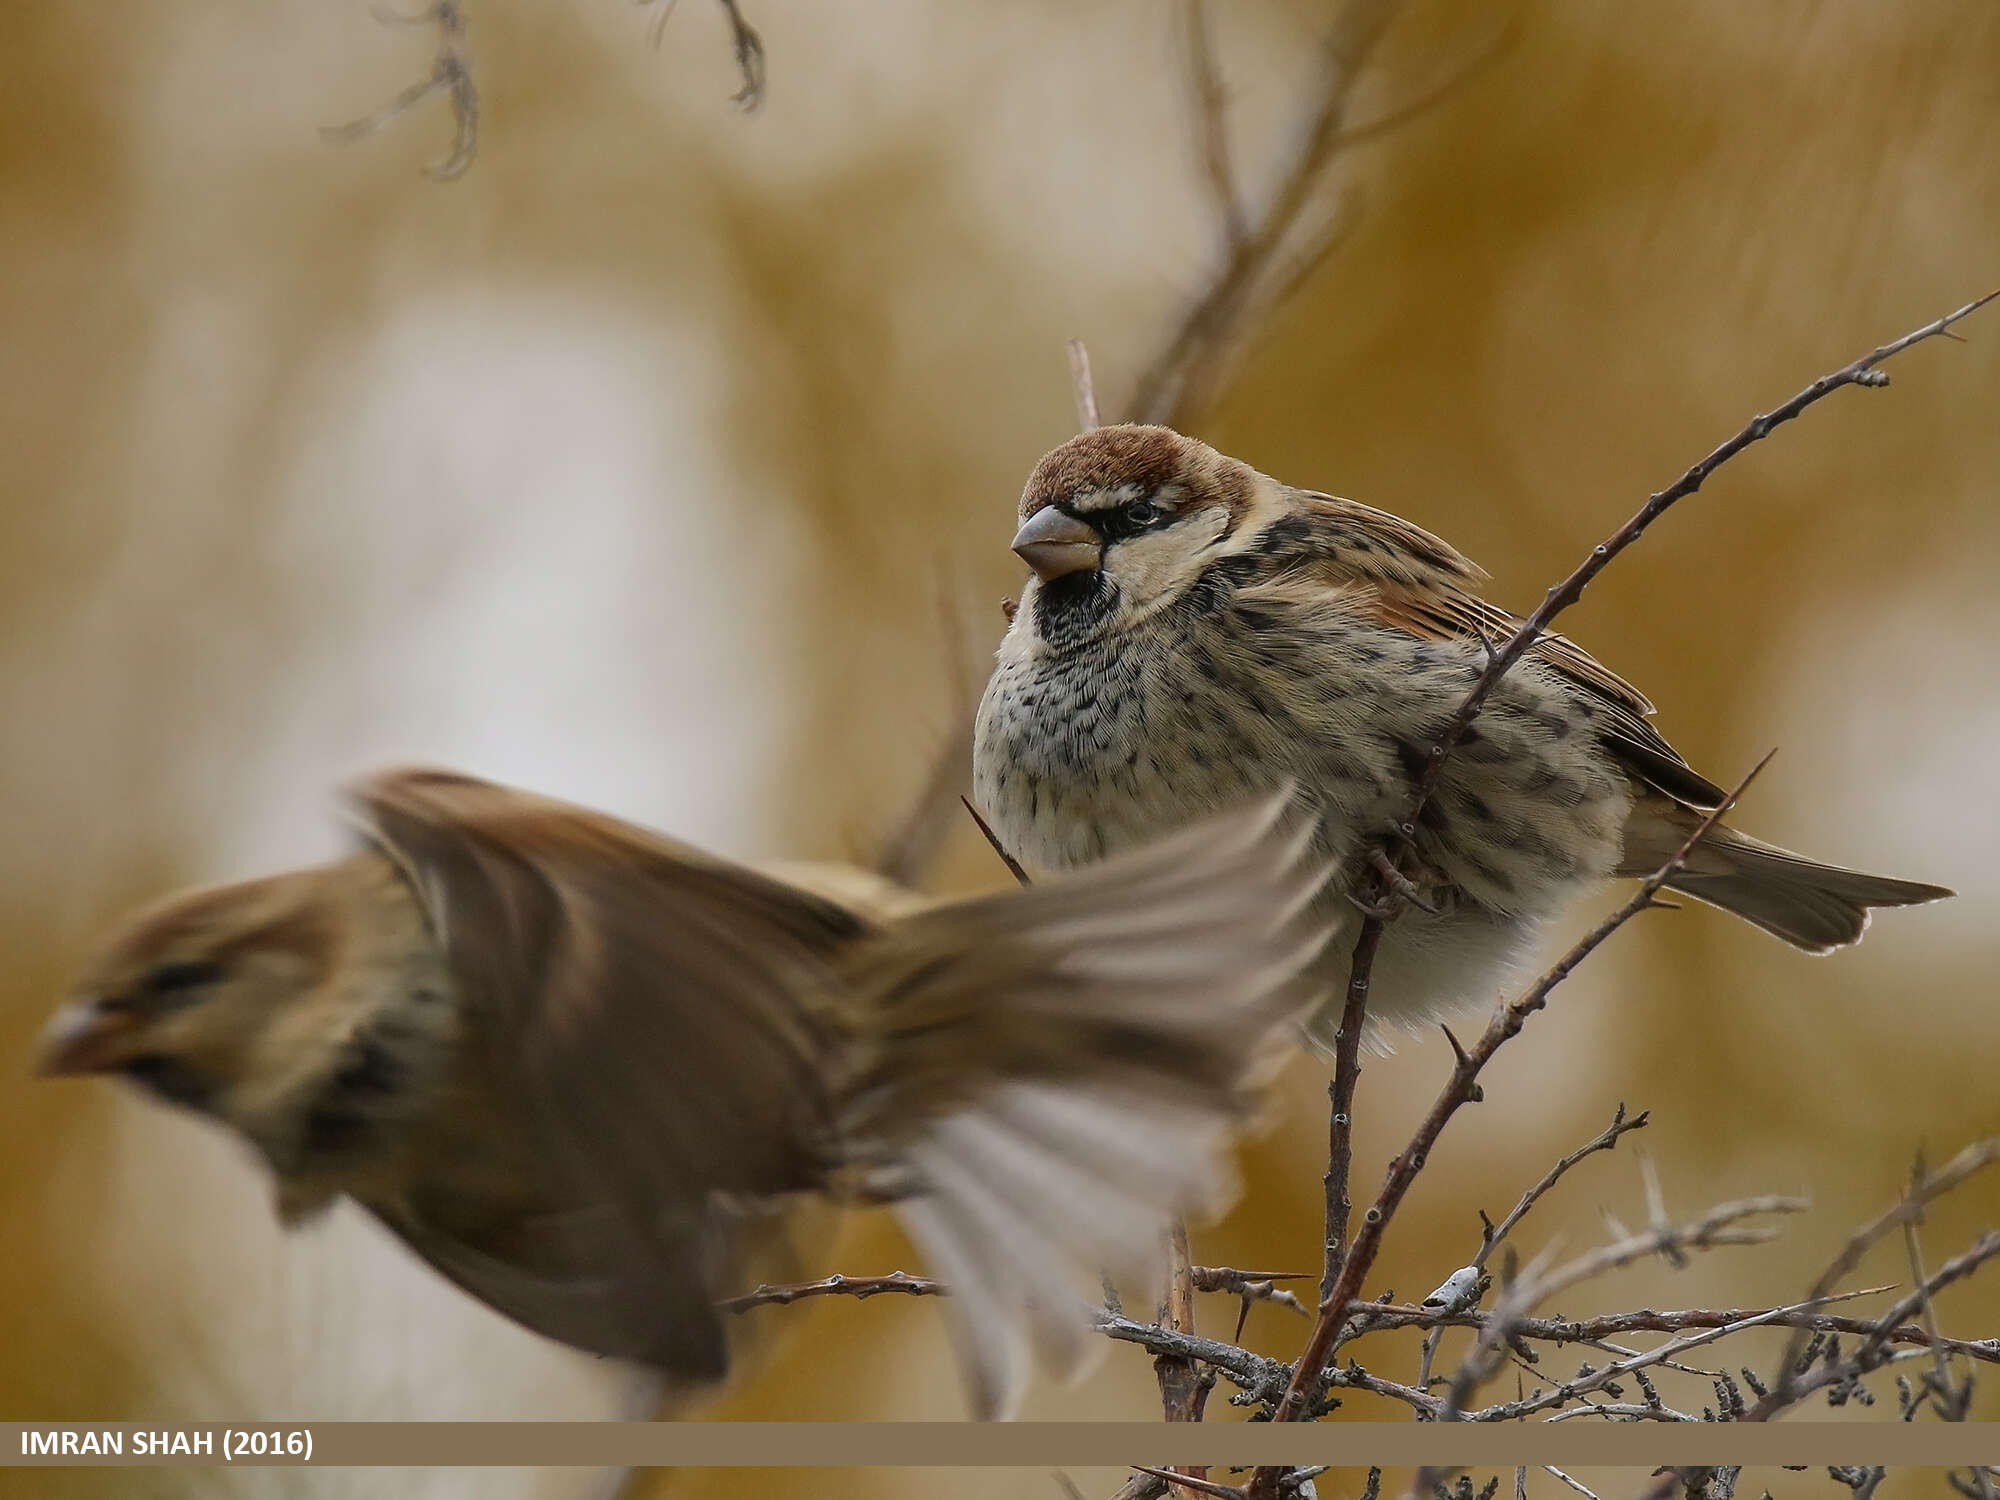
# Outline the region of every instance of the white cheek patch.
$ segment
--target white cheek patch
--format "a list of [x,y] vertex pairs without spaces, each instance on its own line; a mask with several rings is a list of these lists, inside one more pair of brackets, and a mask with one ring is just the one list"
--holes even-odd
[[1155,531],[1115,543],[1106,553],[1106,568],[1128,608],[1142,608],[1178,594],[1195,579],[1215,555],[1214,547],[1229,530],[1228,511],[1213,505]]

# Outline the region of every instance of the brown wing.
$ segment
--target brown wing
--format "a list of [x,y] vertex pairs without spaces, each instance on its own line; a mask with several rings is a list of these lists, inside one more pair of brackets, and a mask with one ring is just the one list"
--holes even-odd
[[769,1199],[819,1184],[831,1125],[823,1078],[828,1034],[811,1001],[830,985],[829,958],[864,929],[847,910],[596,813],[452,773],[412,769],[375,776],[352,791],[370,834],[406,867],[438,933],[477,1040],[474,1084],[517,1104],[546,1215],[491,1224],[471,1235],[439,1218],[393,1225],[442,1272],[519,1320],[572,1344],[696,1374],[719,1374],[723,1356],[721,1328],[694,1321],[718,1292],[737,1227],[762,1216]]
[[[1339,586],[1367,585],[1383,623],[1433,640],[1484,640],[1496,646],[1517,632],[1524,619],[1482,599],[1477,592],[1488,575],[1441,539],[1394,515],[1335,496],[1305,494],[1314,542],[1311,569]],[[1567,638],[1553,633],[1544,635],[1531,652],[1537,660],[1589,693],[1608,713],[1604,741],[1635,775],[1681,803],[1703,809],[1719,806],[1726,791],[1693,770],[1648,721],[1655,709],[1646,697]]]

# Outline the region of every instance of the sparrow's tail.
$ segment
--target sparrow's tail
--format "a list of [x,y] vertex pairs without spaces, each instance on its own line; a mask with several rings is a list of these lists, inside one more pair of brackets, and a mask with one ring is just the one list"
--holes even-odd
[[[1871,908],[1915,905],[1950,897],[1955,893],[1945,887],[1878,876],[1813,861],[1719,825],[1692,852],[1685,867],[1666,882],[1669,888],[1731,912],[1804,951],[1821,954],[1858,942],[1867,928]],[[1676,806],[1667,814],[1646,807],[1628,824],[1625,856],[1619,874],[1643,877],[1657,871],[1699,823],[1701,814]]]
[[951,1326],[976,1413],[984,1419],[1010,1413],[1026,1380],[1030,1351],[1071,1374],[1094,1347],[1089,1308],[1105,1272],[1157,1282],[1163,1234],[1175,1215],[1218,1213],[1234,1190],[1223,1149],[1231,1128],[1244,1122],[1264,1073],[1284,1056],[1310,993],[1299,976],[1331,934],[1311,907],[1328,873],[1280,798],[1030,889],[938,907],[894,924],[858,954],[857,987],[872,998],[856,1027],[853,1076],[841,1112],[842,1142],[867,1191],[890,1198],[929,1266],[949,1285]]

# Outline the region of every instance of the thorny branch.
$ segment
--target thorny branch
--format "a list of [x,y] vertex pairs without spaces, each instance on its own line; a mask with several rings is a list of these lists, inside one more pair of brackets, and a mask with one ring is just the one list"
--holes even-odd
[[[1551,991],[1621,926],[1652,904],[1659,889],[1680,867],[1697,842],[1723,817],[1765,762],[1761,762],[1735,791],[1707,816],[1682,845],[1626,903],[1583,938],[1519,998],[1498,1007],[1478,1043],[1469,1053],[1451,1037],[1455,1059],[1452,1074],[1412,1140],[1392,1162],[1383,1187],[1366,1215],[1330,1296],[1323,1300],[1316,1323],[1273,1420],[1298,1420],[1315,1399],[1314,1377],[1337,1344],[1345,1307],[1354,1300],[1380,1246],[1382,1234],[1445,1126],[1460,1107],[1482,1097],[1476,1077],[1495,1051],[1520,1031],[1529,1016],[1544,1007]],[[1351,992],[1350,1009],[1359,1009]],[[1380,924],[1370,921],[1379,938]]]
[[[1441,779],[1445,763],[1501,677],[1537,643],[1557,616],[1580,598],[1586,586],[1672,506],[1698,490],[1717,469],[1832,392],[1850,385],[1881,387],[1889,378],[1877,366],[1916,344],[1940,335],[2000,294],[1996,291],[1969,303],[1816,380],[1778,407],[1759,415],[1647,501],[1555,587],[1508,641],[1489,651],[1488,663],[1436,740],[1396,833],[1405,850],[1414,838],[1418,817]],[[1546,1003],[1547,994],[1614,930],[1649,905],[1692,848],[1692,839],[1636,896],[1547,972],[1523,998],[1500,1007],[1470,1055],[1452,1038],[1455,1066],[1443,1092],[1408,1147],[1392,1162],[1388,1177],[1329,1291],[1275,1420],[1298,1420],[1313,1403],[1315,1374],[1335,1345],[1346,1306],[1353,1301],[1380,1245],[1382,1233],[1440,1131],[1459,1107],[1480,1097],[1476,1076],[1495,1050],[1519,1031],[1527,1016]],[[1368,983],[1385,918],[1367,914],[1357,938],[1339,1042],[1358,1070],[1359,1033],[1365,1018]],[[1329,1175],[1346,1162],[1345,1132],[1337,1122],[1352,1111],[1352,1091],[1334,1098],[1335,1136]],[[1249,1488],[1261,1500],[1274,1493],[1275,1474],[1261,1469]],[[1328,1205],[1346,1201],[1345,1186],[1328,1182]],[[1694,834],[1697,840],[1734,800],[1733,796]],[[1389,895],[1385,881],[1377,896]]]
[[[1935,1173],[1919,1175],[1900,1199],[1871,1222],[1859,1228],[1829,1264],[1813,1288],[1813,1297],[1823,1297],[1856,1269],[1871,1248],[1888,1233],[1903,1224],[1919,1222],[1925,1207],[1976,1173],[2000,1161],[2000,1137],[1970,1145]],[[1793,1388],[1803,1373],[1800,1367],[1807,1341],[1803,1329],[1789,1343],[1774,1386],[1749,1419],[1761,1421],[1792,1402]]]
[[[1569,1171],[1592,1154],[1613,1150],[1624,1135],[1643,1128],[1650,1122],[1648,1110],[1628,1119],[1623,1102],[1618,1105],[1611,1124],[1595,1137],[1561,1159],[1520,1197],[1514,1208],[1496,1226],[1481,1209],[1482,1242],[1474,1258],[1445,1285],[1460,1284],[1460,1295],[1469,1295],[1476,1302],[1485,1267],[1491,1257],[1540,1199]],[[1445,1324],[1441,1322],[1427,1335],[1422,1350],[1418,1386],[1429,1390],[1432,1366]]]
[[[1503,1298],[1452,1382],[1440,1414],[1441,1421],[1462,1420],[1472,1393],[1494,1372],[1500,1356],[1520,1330],[1522,1322],[1534,1307],[1566,1288],[1656,1254],[1677,1258],[1686,1249],[1763,1242],[1775,1236],[1773,1229],[1741,1227],[1742,1219],[1804,1211],[1804,1200],[1764,1196],[1721,1205],[1689,1224],[1675,1226],[1661,1215],[1646,1229],[1545,1274],[1526,1276]],[[1697,1336],[1687,1347],[1716,1335]]]

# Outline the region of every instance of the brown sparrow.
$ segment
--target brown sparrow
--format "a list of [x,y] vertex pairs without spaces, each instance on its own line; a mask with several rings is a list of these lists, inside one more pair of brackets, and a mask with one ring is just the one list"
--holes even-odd
[[1046,886],[878,917],[587,810],[445,771],[378,774],[353,791],[365,841],[337,863],[169,898],[116,933],[45,1036],[43,1072],[116,1074],[236,1129],[272,1169],[280,1218],[294,1224],[346,1194],[460,1287],[534,1330],[585,1350],[648,1364],[683,1385],[724,1375],[730,1341],[717,1306],[782,1235],[785,1204],[807,1194],[891,1205],[952,1292],[950,1317],[977,1411],[1006,1414],[1025,1376],[1023,1329],[1071,1367],[1091,1344],[1080,1278],[1094,1289],[1101,1266],[1147,1272],[1170,1214],[1215,1211],[1228,1187],[1219,1147],[1311,994],[1296,981],[1327,935],[1310,911],[1326,872],[1275,798]]
[[[1322,899],[1335,909],[1408,801],[1435,737],[1485,665],[1483,638],[1498,643],[1521,623],[1474,592],[1486,575],[1444,542],[1400,518],[1344,499],[1289,487],[1168,428],[1126,425],[1091,430],[1048,453],[1027,480],[1013,549],[1032,569],[978,712],[974,775],[978,800],[1003,843],[1031,871],[1071,870],[1290,780],[1317,803],[1321,846],[1340,869]],[[1647,698],[1564,638],[1549,635],[1503,678],[1449,761],[1416,831],[1415,850],[1435,913],[1411,910],[1386,930],[1373,973],[1372,1013],[1413,1025],[1469,1001],[1488,1000],[1545,920],[1605,877],[1651,875],[1726,795],[1687,764],[1650,724]],[[1816,954],[1857,941],[1872,908],[1934,901],[1951,891],[1818,864],[1718,825],[1668,884]],[[1310,1032],[1330,1045],[1340,1012],[1346,956],[1336,944],[1323,962],[1322,1002]]]

